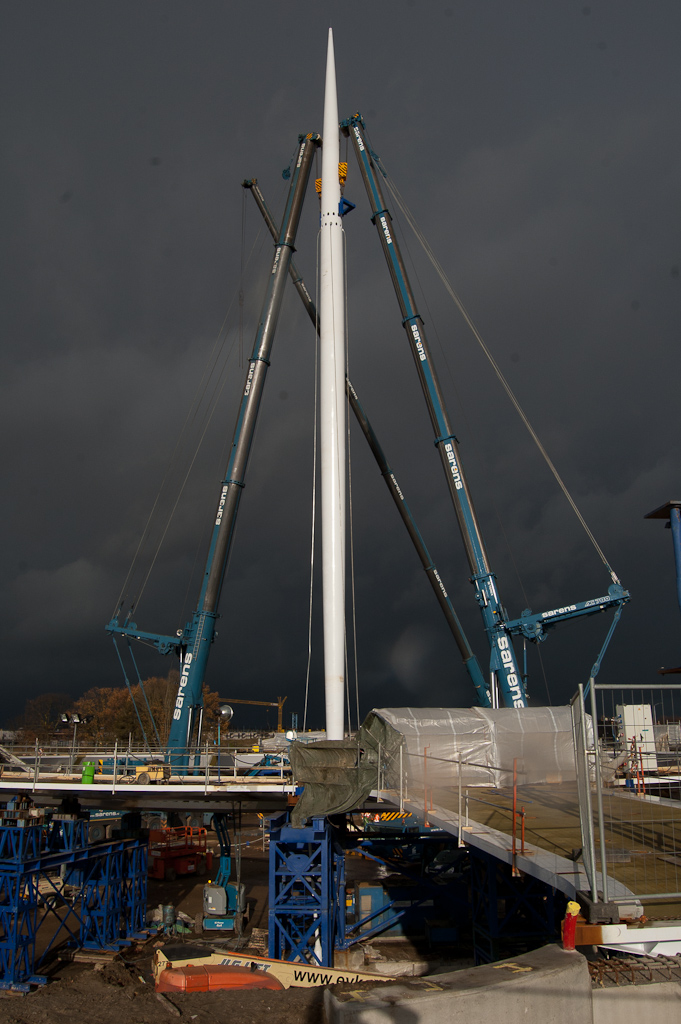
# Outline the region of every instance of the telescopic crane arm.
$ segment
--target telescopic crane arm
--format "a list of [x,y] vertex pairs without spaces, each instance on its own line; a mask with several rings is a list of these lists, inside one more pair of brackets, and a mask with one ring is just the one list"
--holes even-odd
[[[489,690],[477,659],[470,645],[437,569],[430,555],[401,489],[350,380],[346,376],[346,390],[351,408],[373,454],[385,482],[411,539],[463,659],[464,665],[475,688],[479,703],[485,707],[490,706]],[[288,265],[290,277],[317,331],[319,326],[316,307],[293,260]],[[256,180],[243,180],[243,187],[250,190],[270,232],[276,240],[278,230]]]
[[605,596],[536,614],[527,608],[518,619],[510,620],[500,600],[495,576],[492,572],[460,457],[457,440],[452,429],[428,345],[424,325],[417,308],[380,183],[378,161],[367,143],[362,117],[358,114],[341,123],[341,128],[351,139],[371,206],[372,220],[377,229],[399,303],[403,324],[417,369],[435,436],[435,444],[439,451],[471,572],[471,579],[491,649],[490,668],[492,676],[497,678],[504,705],[512,707],[525,707],[527,700],[524,678],[519,671],[511,641],[514,634],[536,642],[544,640],[548,630],[559,623],[575,618],[599,613],[611,608],[617,612],[630,596],[611,572],[614,581]]
[[239,505],[274,338],[305,193],[315,152],[320,142],[319,135],[299,136],[299,149],[291,179],[281,230],[279,234],[235,427],[228,466],[220,490],[198,604],[191,621],[173,637],[139,631],[134,623],[126,621],[121,626],[115,616],[106,627],[111,634],[146,640],[154,644],[161,653],[177,651],[181,662],[181,673],[166,753],[174,765],[187,767],[194,726],[203,706],[202,687],[211,646],[214,639],[220,595],[231,548]]
[[523,679],[518,667],[510,638],[505,629],[506,616],[498,593],[495,576],[491,570],[481,531],[459,454],[458,442],[450,422],[436,370],[430,353],[423,321],[418,311],[376,169],[364,132],[364,122],[358,114],[341,123],[341,128],[350,138],[356,155],[371,207],[372,220],[377,229],[399,304],[403,324],[416,366],[435,437],[435,445],[439,452],[462,538],[478,603],[491,650],[490,671],[497,681],[504,705],[512,707],[525,707],[527,702]]

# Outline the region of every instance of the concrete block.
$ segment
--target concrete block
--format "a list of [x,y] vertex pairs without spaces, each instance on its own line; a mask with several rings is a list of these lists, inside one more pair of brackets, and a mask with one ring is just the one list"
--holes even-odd
[[631,985],[609,988],[597,988],[593,990],[593,1024],[642,1024],[652,1021],[668,1024],[681,1021],[681,985],[677,982],[658,983]]
[[396,977],[418,977],[427,974],[429,970],[432,970],[432,964],[427,961],[411,961],[387,960],[375,961],[364,969],[381,976]]
[[362,946],[358,944],[352,946],[346,950],[335,950],[333,966],[337,969],[350,971],[351,970],[365,971],[365,961],[364,950]]
[[399,984],[383,984],[374,988],[327,989],[325,993],[325,1010],[328,1024],[494,1024],[592,1024],[591,984],[586,960],[582,955],[551,945],[524,955],[489,965],[415,979],[406,979]]

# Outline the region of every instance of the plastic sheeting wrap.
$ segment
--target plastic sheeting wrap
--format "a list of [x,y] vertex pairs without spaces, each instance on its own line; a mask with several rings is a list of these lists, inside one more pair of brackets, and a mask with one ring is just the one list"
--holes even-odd
[[458,785],[460,756],[462,787],[513,785],[513,761],[517,759],[518,784],[557,783],[576,779],[570,707],[513,709],[459,709],[425,708],[377,709],[371,712],[352,740],[324,741],[307,745],[298,742],[291,744],[290,757],[294,779],[304,789],[292,813],[291,823],[297,828],[314,816],[343,813],[360,807],[374,788],[389,789],[407,796],[411,791]]
[[292,812],[291,823],[294,827],[301,827],[314,816],[339,814],[359,808],[378,783],[381,763],[394,763],[403,738],[388,724],[380,718],[370,714],[353,739],[333,741],[328,740],[305,745],[296,741],[290,747],[290,760],[294,779],[304,789]]
[[[517,759],[518,784],[558,783],[576,779],[570,707],[516,709],[385,708],[372,711],[365,724],[376,716],[402,736],[402,788],[451,786],[458,783],[458,759],[461,759],[461,782],[464,787],[479,786],[503,787],[513,785],[513,759]],[[390,789],[400,790],[400,759],[393,754],[385,770],[385,785]]]

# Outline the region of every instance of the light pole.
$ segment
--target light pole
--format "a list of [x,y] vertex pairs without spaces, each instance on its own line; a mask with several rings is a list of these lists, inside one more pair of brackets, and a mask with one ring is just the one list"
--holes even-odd
[[69,774],[73,773],[73,768],[76,746],[77,726],[83,721],[78,713],[68,714],[65,713],[61,715],[61,721],[66,724],[72,723],[73,727],[73,733],[70,759],[69,770]]
[[218,731],[218,753],[217,757],[218,767],[218,782],[221,782],[221,757],[220,753],[221,739],[221,722],[224,717],[227,726],[233,716],[233,708],[228,704],[224,703],[219,706]]

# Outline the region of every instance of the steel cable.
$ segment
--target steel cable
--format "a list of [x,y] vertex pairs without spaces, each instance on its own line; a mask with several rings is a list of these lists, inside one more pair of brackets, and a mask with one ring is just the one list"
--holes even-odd
[[620,581],[610,564],[541,441],[500,368],[463,303],[451,284],[443,268],[405,203],[397,187],[376,156],[371,154],[384,177],[388,188],[393,198],[412,230],[447,291],[489,362],[500,383],[540,452],[555,479],[615,584],[620,585]]

